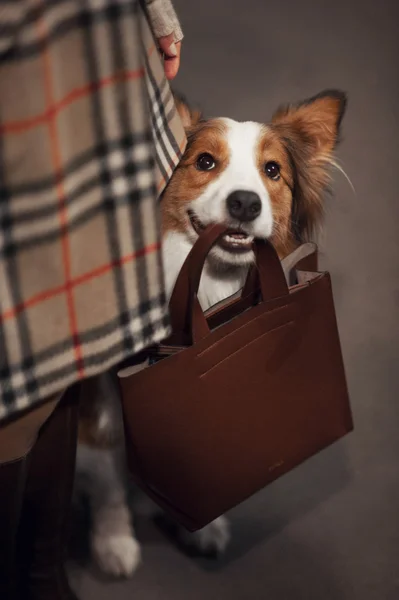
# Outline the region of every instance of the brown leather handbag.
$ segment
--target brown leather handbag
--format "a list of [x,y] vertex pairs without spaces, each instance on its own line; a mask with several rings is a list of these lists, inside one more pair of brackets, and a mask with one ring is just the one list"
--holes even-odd
[[227,230],[220,225],[209,226],[197,241],[181,270],[170,303],[173,334],[164,344],[151,352],[145,368],[126,376],[129,370],[120,373],[128,463],[134,479],[151,497],[179,522],[191,530],[199,529],[350,431],[353,427],[329,274],[298,270],[295,285],[288,287],[280,261],[270,242],[254,241],[256,262],[241,293],[218,306],[205,316],[196,297],[204,262],[211,248]]

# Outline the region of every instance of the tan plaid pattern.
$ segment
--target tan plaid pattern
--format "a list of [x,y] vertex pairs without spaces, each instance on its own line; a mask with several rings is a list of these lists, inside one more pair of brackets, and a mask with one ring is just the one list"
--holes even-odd
[[0,419],[23,409],[85,377],[95,375],[170,333],[160,257],[160,238],[157,200],[184,150],[186,140],[148,23],[136,0],[25,0],[18,2],[3,2],[0,11]]

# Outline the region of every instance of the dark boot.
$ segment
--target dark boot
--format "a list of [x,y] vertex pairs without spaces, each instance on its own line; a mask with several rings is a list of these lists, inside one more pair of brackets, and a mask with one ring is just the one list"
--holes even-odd
[[19,552],[19,569],[21,581],[20,600],[77,600],[70,588],[64,569],[69,529],[69,516],[74,477],[77,438],[79,395],[78,387],[76,386],[66,392],[54,412],[41,429],[36,443],[30,455],[30,462],[18,540]]
[[22,458],[8,463],[0,464],[0,598],[6,600],[14,600],[16,591],[15,586],[16,579],[15,554],[17,533],[22,504],[22,500],[25,486],[27,466],[27,458]]

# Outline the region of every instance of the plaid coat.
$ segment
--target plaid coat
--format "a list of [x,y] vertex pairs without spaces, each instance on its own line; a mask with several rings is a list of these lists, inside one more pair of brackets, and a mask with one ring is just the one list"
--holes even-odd
[[169,326],[160,255],[160,236],[157,200],[185,148],[186,140],[146,16],[137,0],[14,0],[1,3],[0,12],[0,420],[66,388],[76,381],[101,372],[130,355],[168,335]]

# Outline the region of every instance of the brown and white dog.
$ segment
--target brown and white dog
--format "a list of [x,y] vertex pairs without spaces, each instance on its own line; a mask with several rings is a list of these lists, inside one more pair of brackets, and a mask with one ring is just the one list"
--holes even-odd
[[[197,111],[192,111],[182,99],[176,98],[177,106],[187,132],[188,144],[186,151],[165,192],[162,201],[163,252],[167,293],[170,294],[181,266],[200,232],[209,223],[224,223],[230,230],[209,255],[199,289],[199,300],[204,310],[234,293],[242,287],[248,267],[253,259],[251,244],[253,238],[270,238],[282,258],[311,236],[322,220],[324,192],[328,182],[341,122],[346,106],[346,95],[332,89],[303,102],[278,109],[268,125],[252,122],[238,122],[225,118],[206,120]],[[123,459],[121,416],[119,410],[118,392],[112,377],[105,375],[85,383],[77,467],[78,486],[89,497],[92,514],[91,545],[95,560],[106,573],[130,576],[139,563],[140,549],[133,532],[132,521],[126,498],[126,472]],[[229,542],[229,524],[222,516],[199,533],[191,534],[179,529],[177,533],[182,542],[205,554],[223,552]]]

